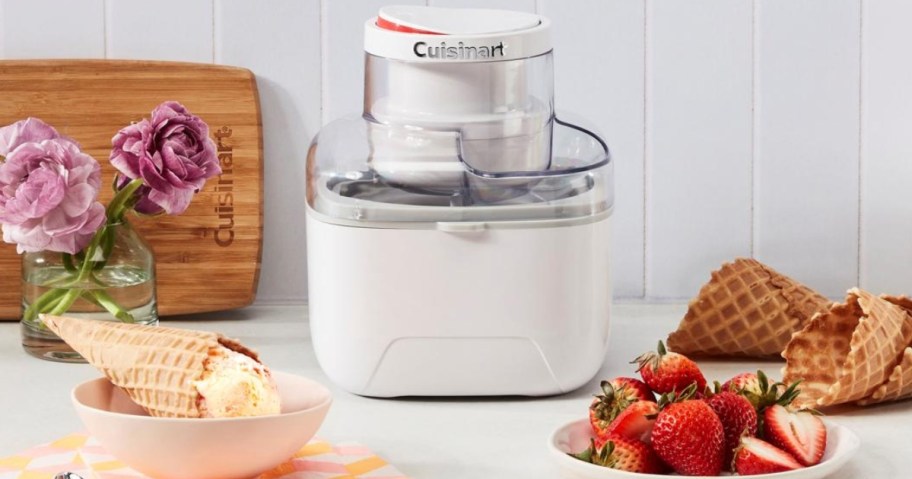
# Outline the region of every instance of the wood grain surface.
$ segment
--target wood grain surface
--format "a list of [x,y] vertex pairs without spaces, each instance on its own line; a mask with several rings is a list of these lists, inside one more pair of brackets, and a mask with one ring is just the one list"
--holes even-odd
[[[169,315],[226,310],[248,305],[254,300],[260,267],[263,226],[263,170],[261,123],[255,77],[248,69],[190,63],[94,60],[0,61],[0,126],[31,116],[42,119],[81,144],[102,165],[101,201],[106,204],[113,192],[111,186],[115,170],[108,161],[112,138],[119,129],[150,114],[151,110],[164,100],[177,100],[209,124],[210,133],[217,146],[223,174],[210,180],[182,216],[128,217],[155,251],[159,314]],[[20,259],[13,245],[1,244],[0,257],[0,319],[17,319],[20,314]]]

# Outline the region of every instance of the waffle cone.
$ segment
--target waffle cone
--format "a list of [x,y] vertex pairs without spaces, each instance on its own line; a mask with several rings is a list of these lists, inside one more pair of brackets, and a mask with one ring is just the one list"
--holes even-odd
[[754,259],[739,258],[732,262],[724,264],[711,274],[710,281],[702,287],[696,298],[690,302],[687,313],[675,331],[669,335],[667,342],[669,350],[689,355],[762,357],[780,355],[794,332],[800,330],[816,312],[826,309],[830,302],[818,293]]
[[908,347],[904,349],[900,362],[892,371],[886,382],[877,388],[870,397],[864,398],[858,402],[861,405],[867,405],[890,401],[906,399],[912,397],[912,347]]
[[[885,383],[878,387],[870,396],[859,401],[859,405],[867,405],[890,401],[906,399],[912,397],[912,347],[907,346],[903,351],[899,363],[891,372]],[[908,314],[912,313],[912,298],[905,296],[896,296],[880,295],[883,299],[904,309]]]
[[826,406],[856,401],[868,397],[886,381],[899,360],[902,352],[912,338],[912,321],[903,308],[854,287],[848,292],[845,303],[833,305],[828,311],[815,316],[803,330],[795,334],[782,354],[787,363],[783,371],[783,382],[788,383],[801,380],[799,404],[806,405]]
[[199,395],[192,382],[201,378],[205,370],[205,362],[211,352],[220,345],[257,359],[256,354],[235,342],[215,333],[172,328],[79,319],[44,315],[42,319],[49,329],[59,336],[89,363],[98,369],[115,385],[123,389],[131,399],[153,416],[170,417],[200,417]]
[[880,297],[885,300],[903,309],[908,313],[912,314],[912,298],[907,296],[903,296],[881,295]]

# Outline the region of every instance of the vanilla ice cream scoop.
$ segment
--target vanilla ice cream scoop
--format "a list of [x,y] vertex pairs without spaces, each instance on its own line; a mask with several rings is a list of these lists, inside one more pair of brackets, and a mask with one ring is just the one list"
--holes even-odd
[[205,370],[201,378],[193,383],[200,395],[199,406],[201,417],[219,418],[230,417],[257,416],[276,414],[280,413],[280,399],[275,383],[267,367],[250,356],[220,346],[211,350],[205,365]]

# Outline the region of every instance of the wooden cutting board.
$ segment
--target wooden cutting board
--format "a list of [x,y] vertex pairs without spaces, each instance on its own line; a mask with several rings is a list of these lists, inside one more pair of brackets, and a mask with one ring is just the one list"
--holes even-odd
[[[149,116],[153,107],[166,100],[177,100],[209,124],[212,138],[216,142],[223,172],[221,176],[210,179],[183,215],[151,218],[128,217],[155,250],[159,314],[167,315],[225,310],[249,305],[255,298],[261,256],[263,223],[263,172],[261,124],[255,76],[247,69],[202,64],[138,61],[83,60],[47,61],[0,61],[0,126],[31,116],[40,118],[77,142],[102,165],[102,188],[100,200],[106,205],[112,194],[111,185],[115,169],[108,162],[113,134],[129,123]],[[13,245],[1,244],[0,249],[0,319],[17,319],[20,314],[20,259]]]

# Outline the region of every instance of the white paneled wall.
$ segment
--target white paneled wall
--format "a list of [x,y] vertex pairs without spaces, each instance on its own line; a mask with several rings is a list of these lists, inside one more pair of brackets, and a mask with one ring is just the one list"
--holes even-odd
[[833,296],[858,283],[875,291],[912,293],[912,73],[912,57],[906,51],[912,40],[912,3],[902,0],[497,0],[159,0],[0,0],[0,58],[127,58],[212,62],[247,67],[257,73],[263,111],[266,164],[266,230],[259,302],[296,302],[306,300],[305,252],[302,246],[304,157],[309,140],[324,122],[361,110],[363,65],[361,49],[363,23],[383,4],[400,3],[503,8],[541,12],[553,20],[557,111],[587,118],[607,138],[616,162],[616,208],[613,264],[617,297],[676,300],[691,297],[717,264],[740,254],[755,256]]
[[306,297],[306,272],[303,243],[303,222],[305,155],[311,138],[321,127],[321,51],[313,46],[321,44],[319,0],[269,0],[270,8],[263,8],[260,3],[249,0],[215,0],[215,62],[249,68],[256,73],[262,111],[264,150],[265,229],[261,281],[259,288],[259,300],[289,302],[300,301]]
[[912,56],[904,52],[912,42],[912,29],[908,28],[912,15],[912,2],[905,0],[865,0],[862,6],[861,94],[860,217],[860,276],[862,284],[872,289],[912,294],[912,190],[909,186],[912,179],[912,72]]
[[831,294],[838,294],[857,281],[858,261],[859,96],[860,0],[795,0],[791,1],[761,0],[756,5],[755,31],[756,59],[755,90],[755,111],[754,253],[774,266]]
[[107,58],[122,59],[174,60],[180,61],[212,63],[214,54],[213,21],[213,4],[211,0],[158,0],[151,2],[144,0],[109,0],[105,2],[106,52]]
[[103,0],[86,0],[75,2],[65,2],[58,0],[38,0],[30,1],[2,0],[0,4],[0,49],[3,58],[105,58],[105,24]]
[[432,6],[447,7],[481,8],[504,9],[531,12],[536,12],[537,8],[536,4],[536,0],[427,0],[427,4]]
[[646,295],[656,297],[679,297],[692,295],[708,277],[708,272],[730,257],[750,255],[751,193],[751,119],[752,63],[751,30],[752,6],[750,0],[652,0],[647,2],[646,39],[646,206]]

